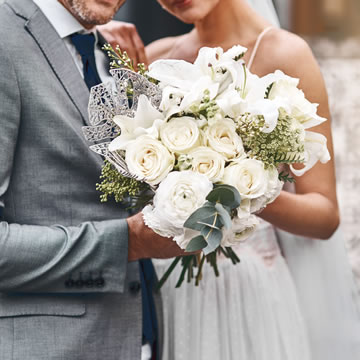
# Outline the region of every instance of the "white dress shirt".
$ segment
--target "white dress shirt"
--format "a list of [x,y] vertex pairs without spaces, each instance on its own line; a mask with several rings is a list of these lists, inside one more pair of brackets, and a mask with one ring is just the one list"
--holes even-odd
[[83,72],[83,65],[81,57],[72,42],[70,36],[75,33],[94,33],[96,41],[95,44],[95,58],[97,69],[100,79],[104,82],[112,81],[112,78],[108,71],[108,60],[106,55],[97,44],[98,38],[95,25],[92,30],[86,30],[70,12],[57,0],[33,0],[36,5],[37,5],[47,18],[66,45],[70,52],[80,72],[82,77],[84,77]]

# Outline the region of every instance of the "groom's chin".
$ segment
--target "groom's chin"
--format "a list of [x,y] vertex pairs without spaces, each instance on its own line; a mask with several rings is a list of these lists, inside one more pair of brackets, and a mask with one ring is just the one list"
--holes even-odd
[[108,23],[114,16],[119,9],[125,2],[125,0],[61,0],[64,6],[85,26],[89,26],[100,25]]

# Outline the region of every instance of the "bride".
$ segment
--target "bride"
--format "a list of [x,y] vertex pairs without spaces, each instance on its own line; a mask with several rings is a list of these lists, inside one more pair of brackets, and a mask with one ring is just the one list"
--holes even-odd
[[[234,267],[226,258],[220,262],[220,278],[215,277],[210,267],[204,269],[204,277],[199,287],[184,283],[181,288],[175,289],[178,273],[173,274],[162,289],[165,322],[164,360],[196,359],[203,360],[354,360],[359,358],[359,342],[356,332],[356,315],[351,296],[351,277],[341,241],[335,235],[328,241],[316,240],[330,238],[339,224],[335,185],[334,166],[332,161],[325,165],[316,165],[311,171],[296,179],[296,188],[291,192],[282,192],[277,201],[270,205],[259,215],[263,220],[259,229],[254,235],[235,249],[242,262]],[[318,114],[330,119],[326,90],[321,74],[310,50],[304,41],[292,34],[274,27],[278,22],[271,0],[249,0],[253,7],[243,0],[158,0],[162,7],[184,22],[194,24],[194,29],[189,33],[181,36],[161,39],[149,45],[146,50],[150,62],[158,59],[170,58],[194,61],[200,48],[204,46],[220,46],[226,50],[238,43],[248,48],[245,59],[252,72],[261,76],[279,69],[291,76],[301,78],[300,85],[309,101],[319,103]],[[328,137],[328,148],[333,156],[330,123],[328,121],[314,129]],[[169,262],[157,261],[156,267],[160,277],[166,269]]]
[[[337,274],[335,286],[343,292],[337,295],[329,283],[321,284],[321,279],[329,279],[329,275],[324,274],[331,264],[328,250],[339,259],[343,253],[341,242],[331,238],[328,246],[319,239],[330,239],[339,224],[339,218],[335,185],[334,164],[333,160],[325,165],[318,165],[301,177],[297,177],[294,192],[282,192],[278,199],[259,215],[263,220],[258,232],[235,249],[242,262],[235,267],[225,259],[220,263],[220,279],[215,278],[210,267],[205,269],[203,281],[198,289],[192,284],[183,284],[179,290],[174,287],[179,273],[174,273],[162,289],[165,320],[164,359],[251,360],[342,359],[347,360],[359,358],[359,344],[355,338],[355,313],[349,292],[351,277],[345,270],[346,258],[342,259],[339,272],[338,261],[334,261],[333,275]],[[322,76],[309,48],[303,40],[293,34],[272,26],[269,20],[276,24],[277,20],[270,0],[253,0],[253,6],[267,16],[267,20],[257,14],[245,0],[158,0],[163,8],[184,22],[194,24],[194,29],[189,33],[181,36],[161,39],[149,45],[146,50],[150,62],[159,59],[170,58],[194,61],[200,48],[220,46],[225,50],[238,43],[248,48],[245,60],[251,71],[260,76],[279,69],[291,76],[300,78],[300,86],[310,101],[319,104],[318,115],[330,119],[327,96]],[[333,159],[330,121],[313,129],[327,136],[329,149]],[[281,242],[298,287],[296,291],[288,266],[282,255],[279,242]],[[155,265],[160,276],[167,268],[169,262],[157,261]],[[301,270],[302,266],[308,266],[307,270]],[[320,255],[318,265],[315,257]],[[313,250],[312,256],[305,254]],[[326,294],[331,294],[332,298],[326,298]]]

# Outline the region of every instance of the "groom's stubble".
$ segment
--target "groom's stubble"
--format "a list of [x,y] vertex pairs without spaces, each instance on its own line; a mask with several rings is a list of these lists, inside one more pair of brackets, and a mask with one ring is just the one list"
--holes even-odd
[[113,17],[126,0],[58,0],[85,28],[89,29],[96,25],[100,25],[108,23]]

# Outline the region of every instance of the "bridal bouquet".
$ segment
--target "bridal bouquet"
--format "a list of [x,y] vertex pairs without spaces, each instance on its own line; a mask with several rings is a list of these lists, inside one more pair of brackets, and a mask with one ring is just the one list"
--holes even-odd
[[[218,276],[217,254],[226,255],[234,264],[240,261],[231,247],[244,240],[257,229],[258,220],[255,214],[272,202],[279,194],[285,181],[293,181],[288,173],[280,170],[282,164],[287,164],[295,176],[300,176],[319,160],[324,163],[330,159],[324,135],[306,130],[325,121],[316,114],[317,105],[310,103],[298,87],[298,80],[290,77],[279,71],[260,78],[246,68],[243,58],[246,48],[235,46],[226,52],[219,48],[202,48],[194,64],[179,60],[160,60],[151,64],[148,71],[143,68],[136,74],[127,56],[108,47],[115,69],[111,70],[117,89],[113,92],[111,84],[103,84],[92,88],[89,106],[91,126],[83,128],[87,139],[99,142],[90,148],[106,158],[102,176],[103,181],[97,188],[103,192],[102,200],[113,194],[118,202],[128,200],[131,205],[142,209],[145,224],[161,235],[169,238],[187,252],[202,252],[198,255],[192,255],[176,258],[159,284],[162,284],[180,260],[183,267],[177,287],[187,277],[189,281],[195,277],[197,285],[201,279],[201,270],[205,261],[210,263]],[[301,169],[292,165],[302,163]]]

